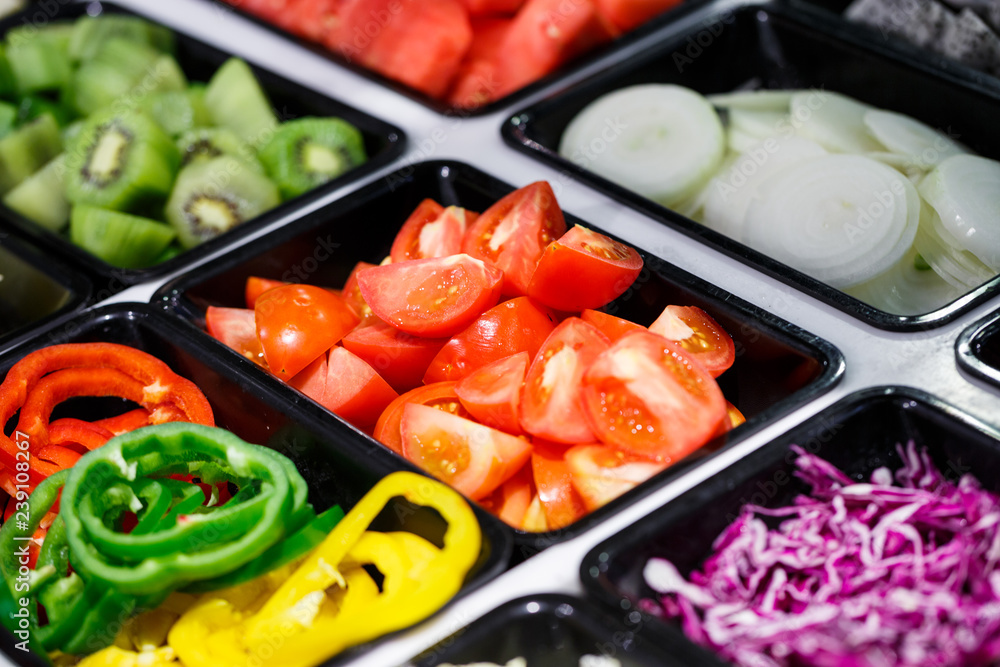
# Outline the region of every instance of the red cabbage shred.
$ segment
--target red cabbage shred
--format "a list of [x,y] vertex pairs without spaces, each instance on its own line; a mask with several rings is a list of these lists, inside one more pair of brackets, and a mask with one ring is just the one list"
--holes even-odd
[[[747,504],[738,518],[716,539],[712,556],[686,582],[669,560],[653,558],[645,565],[644,577],[651,588],[661,594],[660,602],[646,601],[646,611],[679,620],[687,637],[743,667],[975,667],[1000,664],[1000,498],[984,490],[970,474],[950,482],[912,442],[897,447],[905,465],[893,475],[886,467],[872,472],[870,483],[856,483],[831,464],[796,447],[796,475],[812,488],[811,495],[796,497],[793,505],[775,510]],[[784,518],[776,530],[769,530],[761,517]]]

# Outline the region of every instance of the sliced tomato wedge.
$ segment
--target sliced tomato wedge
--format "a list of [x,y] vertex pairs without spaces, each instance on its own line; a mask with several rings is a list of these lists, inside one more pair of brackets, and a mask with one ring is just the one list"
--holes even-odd
[[253,276],[252,276],[247,279],[245,287],[245,302],[248,309],[254,309],[258,297],[266,291],[289,283],[283,281]]
[[358,323],[358,319],[342,298],[325,289],[311,285],[291,284],[270,289],[257,299],[254,311],[257,334],[270,370],[279,377],[286,380],[294,376],[336,343]]
[[586,419],[581,398],[581,381],[586,370],[608,347],[609,341],[600,331],[578,318],[570,317],[556,327],[536,354],[526,376],[520,404],[520,424],[525,431],[537,437],[557,442],[576,444],[596,441],[597,437]]
[[420,385],[424,374],[430,362],[450,339],[444,338],[425,338],[408,334],[376,319],[371,325],[356,329],[345,336],[341,342],[344,347],[368,363],[397,391],[407,391]]
[[495,490],[493,494],[479,501],[485,509],[511,526],[520,529],[522,525],[529,506],[536,493],[534,486],[532,468],[529,461],[517,473]]
[[404,455],[412,462],[473,500],[484,498],[515,474],[531,456],[532,446],[527,440],[507,434],[476,422],[423,405],[410,403],[404,406],[401,427]]
[[557,325],[558,320],[552,311],[535,303],[526,297],[518,297],[503,302],[488,310],[467,328],[450,339],[429,364],[424,379],[425,383],[460,379],[490,363],[523,351],[534,357],[538,350]]
[[266,366],[262,347],[258,339],[253,310],[245,309],[209,306],[206,311],[206,327],[209,334],[213,337],[255,363]]
[[344,285],[342,292],[342,296],[346,302],[359,319],[359,326],[364,326],[378,320],[362,296],[357,281],[357,274],[360,270],[373,267],[377,265],[362,261],[356,264],[349,275]]
[[572,477],[573,486],[580,494],[588,511],[592,511],[604,505],[652,477],[666,468],[666,464],[653,462],[603,444],[587,444],[571,447],[565,454],[565,459]]
[[324,403],[328,376],[328,368],[327,355],[322,354],[287,382],[291,386],[319,403]]
[[539,496],[536,492],[530,502],[521,526],[524,531],[531,532],[547,532],[549,529],[547,522],[545,513]]
[[586,322],[594,326],[608,337],[611,342],[614,342],[630,331],[640,331],[645,328],[640,325],[635,323],[598,310],[587,309],[580,312],[580,318]]
[[484,212],[467,232],[463,244],[463,252],[487,262],[502,270],[504,274],[503,295],[508,296],[526,295],[529,281],[544,248],[552,241],[562,236],[566,230],[565,219],[550,185],[540,180],[505,196]]
[[515,435],[523,433],[518,420],[521,390],[531,358],[527,352],[521,352],[489,364],[475,371],[457,383],[455,390],[462,403],[475,419],[484,424]]
[[598,438],[603,442],[654,461],[670,464],[679,460],[702,445],[713,436],[726,416],[725,398],[714,379],[702,365],[695,361],[677,344],[653,333],[640,331],[627,334],[598,356],[583,376],[583,400],[586,416]]
[[432,337],[451,336],[468,326],[486,310],[498,303],[504,275],[497,269],[464,253],[447,257],[415,260],[363,269],[357,273],[358,286],[365,301],[379,318],[400,330],[417,336]]
[[386,407],[376,424],[373,434],[374,438],[399,454],[403,454],[400,426],[405,405],[411,403],[429,406],[461,417],[471,416],[461,403],[455,391],[456,383],[448,381],[430,384],[416,388],[401,395]]
[[536,442],[531,457],[534,480],[546,519],[548,530],[557,530],[565,527],[580,519],[588,512],[583,498],[573,485],[571,472],[564,458],[565,448],[548,445]]
[[460,253],[463,239],[468,225],[478,217],[477,213],[455,206],[444,208],[434,200],[424,199],[406,221],[395,238],[389,254],[393,262],[448,256]]
[[659,317],[648,327],[650,331],[677,343],[693,358],[699,362],[716,378],[732,366],[735,360],[735,345],[729,334],[707,313],[698,307],[670,305],[666,307]]
[[624,293],[634,282],[642,270],[643,261],[635,249],[601,234],[577,225],[547,246],[539,259],[528,286],[527,294],[535,300],[558,310],[575,312],[602,307]]
[[345,348],[338,346],[329,351],[327,380],[322,404],[336,414],[362,430],[366,430],[376,423],[385,408],[399,396],[368,364]]

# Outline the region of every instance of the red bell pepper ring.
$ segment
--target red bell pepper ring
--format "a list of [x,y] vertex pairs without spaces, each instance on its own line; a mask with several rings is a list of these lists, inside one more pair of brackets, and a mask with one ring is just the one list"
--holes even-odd
[[49,423],[48,434],[51,445],[61,446],[71,448],[81,453],[85,451],[94,449],[106,443],[110,438],[114,437],[115,433],[97,423],[71,418],[63,418]]
[[[49,420],[52,411],[61,401],[80,396],[118,396],[142,405],[142,411],[134,411],[105,422],[102,426],[113,432],[105,423],[119,428],[125,425],[185,421],[214,426],[213,410],[202,392],[190,381],[174,373],[166,363],[138,349],[111,343],[82,343],[50,346],[29,354],[12,367],[0,388],[0,423],[6,424],[20,411],[13,439],[0,431],[0,463],[8,474],[17,469],[17,462],[29,461],[29,484],[31,488],[73,460],[73,450],[61,445],[69,443],[65,432],[56,431],[63,444],[52,441]],[[3,476],[5,483],[10,481],[9,474]],[[43,449],[47,456],[38,455]]]

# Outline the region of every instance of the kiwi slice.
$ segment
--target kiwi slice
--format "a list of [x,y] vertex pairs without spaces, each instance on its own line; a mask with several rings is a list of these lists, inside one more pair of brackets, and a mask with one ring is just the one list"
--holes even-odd
[[31,175],[59,154],[62,150],[62,143],[59,126],[51,114],[45,113],[3,137],[0,141],[0,193],[5,193]]
[[268,141],[278,122],[265,93],[247,63],[237,58],[230,58],[218,69],[209,82],[203,99],[215,125],[229,128],[239,137],[255,150]]
[[70,239],[75,244],[114,266],[131,269],[149,266],[157,259],[176,237],[176,231],[166,224],[145,218],[115,211],[84,205],[77,205],[73,209],[70,221]]
[[236,157],[259,173],[264,174],[265,170],[255,155],[253,150],[230,130],[225,128],[197,128],[182,134],[176,142],[181,155],[181,167],[201,161],[206,161],[224,155],[229,155]]
[[150,94],[142,103],[141,107],[147,111],[150,115],[168,134],[175,136],[211,121],[205,117],[204,108],[197,108],[199,100],[188,91],[176,91],[172,90]]
[[121,38],[149,46],[161,52],[174,53],[174,37],[172,31],[164,27],[152,24],[138,17],[125,15],[103,14],[96,17],[82,17],[74,23],[68,46],[68,54],[73,61],[90,60],[101,50],[102,45],[114,38]]
[[51,113],[61,128],[67,126],[76,116],[75,111],[60,103],[53,101],[41,95],[31,94],[22,97],[17,110],[17,121],[20,125],[45,113]]
[[68,53],[68,47],[72,26],[67,24],[51,24],[41,28],[26,26],[13,29],[8,32],[6,38],[7,43],[6,56],[20,95],[45,90],[57,90],[67,84],[71,75],[71,65]]
[[91,60],[84,62],[73,75],[69,88],[69,97],[74,107],[83,115],[89,115],[110,105],[121,98],[133,104],[141,103],[154,93],[164,91],[184,91],[187,86],[186,77],[172,56],[163,54],[148,46],[121,38],[114,38],[101,46],[98,52]]
[[285,198],[297,196],[338,176],[367,160],[361,133],[353,126],[340,118],[316,118],[308,117],[287,122],[278,127],[272,139],[257,153],[272,179],[276,182]]
[[70,218],[70,204],[64,193],[66,172],[65,153],[59,155],[4,195],[3,204],[29,219],[54,232],[59,232],[65,227]]
[[19,111],[17,106],[7,102],[0,101],[0,138],[7,135],[14,129],[17,124],[18,115]]
[[0,96],[7,98],[12,98],[16,96],[17,90],[17,83],[6,54],[6,48],[0,43]]
[[191,248],[206,240],[213,238],[279,204],[280,198],[277,187],[265,176],[232,155],[223,155],[210,160],[196,162],[183,168],[178,176],[166,208],[166,219],[176,228],[179,242],[186,248]]
[[174,142],[149,116],[138,110],[120,112],[109,110],[89,118],[68,147],[66,193],[71,202],[124,211],[133,211],[154,201],[162,201],[170,192],[180,159]]

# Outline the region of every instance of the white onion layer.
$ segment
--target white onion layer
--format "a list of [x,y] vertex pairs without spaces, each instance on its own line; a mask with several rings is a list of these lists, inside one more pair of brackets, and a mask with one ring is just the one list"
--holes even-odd
[[747,210],[743,239],[752,247],[837,288],[843,288],[873,279],[899,261],[911,246],[918,227],[920,200],[913,184],[897,171],[872,159],[854,155],[830,155],[801,161],[771,175],[760,184],[757,196]]
[[560,144],[560,154],[601,176],[669,206],[690,196],[700,188],[716,170],[725,152],[724,130],[716,111],[706,99],[695,91],[676,85],[647,84],[620,89],[597,99],[577,115],[567,127]]
[[875,109],[871,109],[864,114],[864,123],[874,137],[890,151],[904,158],[903,168],[907,169],[912,166],[925,170],[929,170],[951,156],[967,153],[967,150],[944,134],[923,123],[903,114]]
[[898,262],[885,272],[868,281],[846,288],[845,292],[872,306],[896,315],[919,315],[931,312],[953,301],[962,295],[963,291],[948,283],[935,271],[931,269],[920,270],[916,267],[917,247],[912,247]]
[[792,98],[790,109],[791,116],[790,121],[799,134],[818,143],[831,152],[852,153],[874,152],[883,150],[882,145],[872,137],[864,121],[864,116],[872,107],[840,94],[821,90],[811,90],[795,93]]
[[942,279],[964,292],[972,289],[992,278],[995,271],[980,261],[976,256],[959,246],[954,238],[944,227],[939,215],[930,205],[925,203],[922,208],[919,228],[915,240],[914,245],[924,259]]
[[711,95],[707,97],[708,101],[716,107],[731,109],[742,109],[758,111],[773,111],[787,114],[790,106],[793,91],[785,90],[761,90]]

